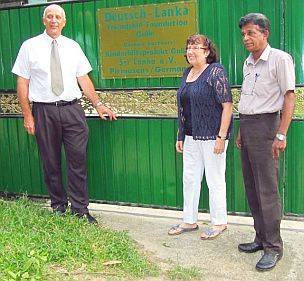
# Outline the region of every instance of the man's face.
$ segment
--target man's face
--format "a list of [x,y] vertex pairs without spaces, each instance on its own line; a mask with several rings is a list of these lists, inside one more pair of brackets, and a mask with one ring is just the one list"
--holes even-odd
[[46,12],[44,19],[43,17],[43,22],[45,26],[46,30],[46,33],[51,37],[55,39],[56,38],[61,35],[61,32],[66,23],[66,21],[64,17],[63,16],[61,9],[55,7],[53,8],[54,7],[47,9]]
[[258,25],[256,25],[249,23],[242,28],[242,32],[243,42],[245,47],[249,52],[254,53],[258,53],[264,50],[267,44],[267,40],[269,35],[269,31],[267,30],[266,29],[263,33],[262,31]]

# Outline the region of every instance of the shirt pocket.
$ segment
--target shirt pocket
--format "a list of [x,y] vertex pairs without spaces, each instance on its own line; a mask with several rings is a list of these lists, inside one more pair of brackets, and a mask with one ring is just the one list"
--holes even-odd
[[269,91],[269,79],[266,79],[262,76],[257,76],[255,79],[253,91],[256,96],[263,97],[267,96]]
[[241,89],[241,94],[244,95],[252,95],[253,93],[254,82],[254,78],[251,76],[254,75],[250,72],[246,72],[243,77],[243,81]]
[[277,85],[276,80],[277,80],[276,75],[276,69],[270,66],[266,67],[261,67],[257,73],[255,73],[255,78],[254,89],[253,91],[255,95],[261,97],[265,97],[272,93],[273,93],[274,87],[275,89]]

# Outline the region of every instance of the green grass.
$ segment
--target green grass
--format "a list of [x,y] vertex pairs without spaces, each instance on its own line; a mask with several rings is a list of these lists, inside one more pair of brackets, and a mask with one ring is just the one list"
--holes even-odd
[[[102,226],[89,225],[85,220],[80,220],[70,215],[62,217],[53,214],[39,203],[23,198],[16,201],[8,201],[0,200],[0,280],[75,280],[85,280],[84,276],[126,276],[132,278],[148,276],[157,276],[159,272],[158,268],[138,251],[135,245],[126,232],[114,231]],[[103,265],[109,261],[119,261],[114,265]]]
[[201,274],[200,270],[196,267],[188,267],[176,266],[172,268],[167,272],[168,277],[172,280],[200,280],[201,278]]

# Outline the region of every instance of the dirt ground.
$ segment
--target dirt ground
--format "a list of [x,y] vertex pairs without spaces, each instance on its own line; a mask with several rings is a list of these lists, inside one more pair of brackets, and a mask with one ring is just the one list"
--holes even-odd
[[[273,270],[261,273],[255,270],[255,264],[262,255],[262,251],[252,254],[240,253],[237,249],[237,245],[240,243],[253,241],[254,231],[252,225],[252,218],[248,217],[229,216],[229,227],[220,237],[214,240],[207,241],[203,241],[199,239],[201,228],[210,223],[208,214],[199,214],[199,224],[200,230],[176,236],[168,236],[167,232],[169,227],[181,221],[182,212],[178,211],[173,211],[131,207],[126,207],[102,204],[90,204],[91,212],[97,216],[99,221],[116,230],[124,230],[128,231],[130,235],[148,254],[153,260],[158,262],[161,268],[165,271],[172,267],[179,265],[186,267],[194,266],[200,269],[201,275],[201,280],[209,281],[243,280],[241,281],[272,280],[279,281],[304,280],[304,219],[298,219],[297,221],[285,220],[282,222],[281,231],[284,244],[284,255],[282,259]],[[151,278],[148,280],[166,280],[165,276],[156,278]]]

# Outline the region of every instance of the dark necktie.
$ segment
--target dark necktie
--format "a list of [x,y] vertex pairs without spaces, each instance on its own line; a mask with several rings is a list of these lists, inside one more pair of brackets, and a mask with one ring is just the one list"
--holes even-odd
[[52,92],[58,96],[61,95],[64,89],[63,82],[62,72],[61,68],[60,59],[58,51],[58,48],[56,40],[53,40],[52,45],[50,61],[51,82]]

